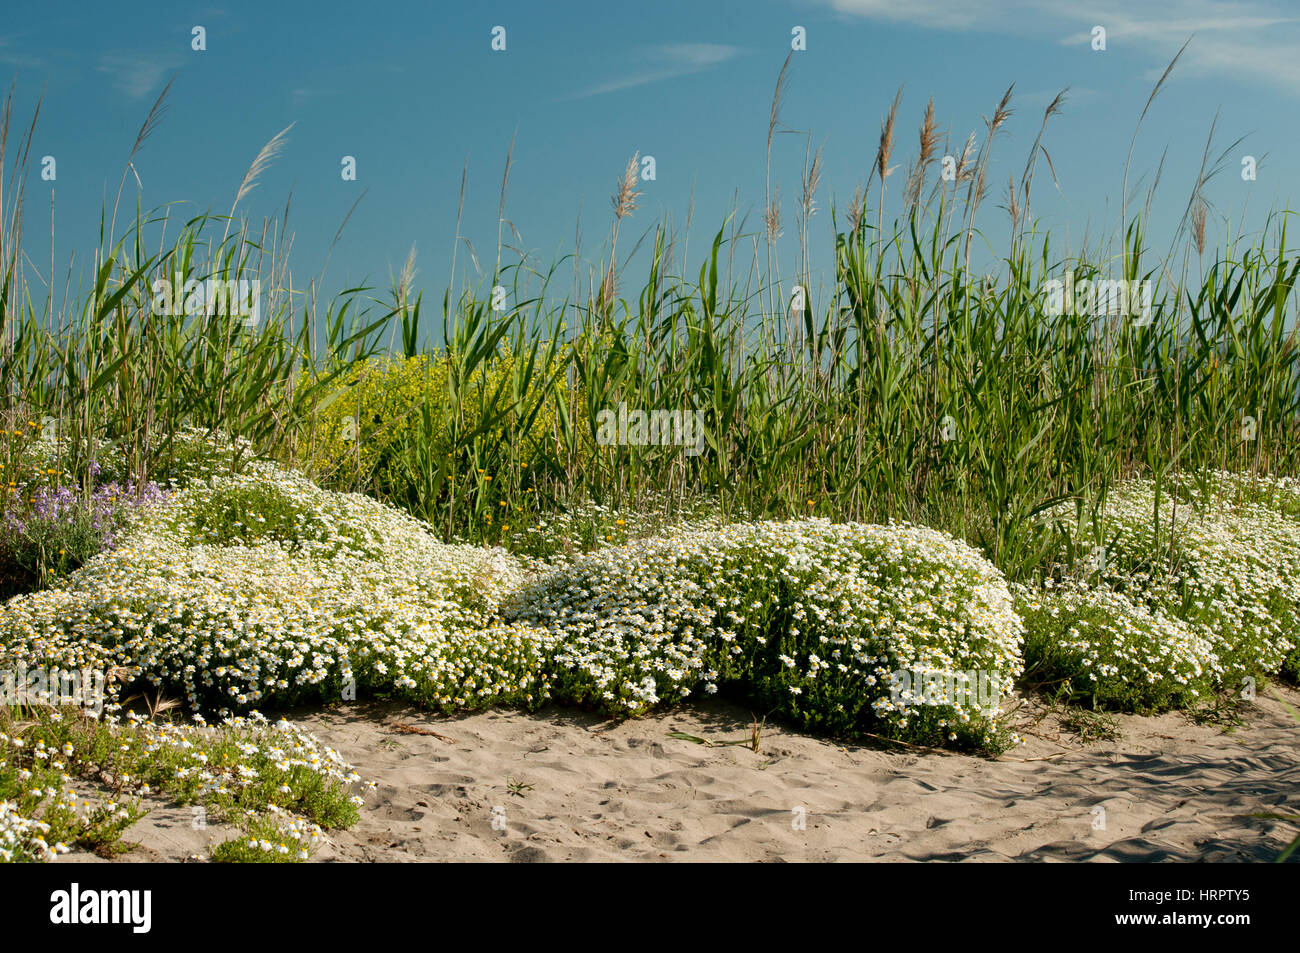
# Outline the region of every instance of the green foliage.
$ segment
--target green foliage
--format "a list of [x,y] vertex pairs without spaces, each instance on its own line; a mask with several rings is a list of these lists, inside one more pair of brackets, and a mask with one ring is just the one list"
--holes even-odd
[[212,847],[210,853],[211,861],[220,863],[298,863],[310,858],[310,849],[301,845],[297,838],[287,836],[274,818],[261,817],[247,825],[247,830]]
[[110,482],[102,467],[95,467],[88,480],[74,479],[68,468],[67,450],[35,423],[28,430],[0,431],[0,600],[18,593],[43,589],[78,568],[115,541],[125,529],[136,509],[161,499],[161,489],[153,483]]
[[563,385],[524,373],[535,354],[517,357],[504,345],[471,367],[451,352],[418,355],[404,359],[373,358],[355,367],[323,397],[316,422],[321,436],[310,467],[330,486],[363,490],[433,520],[459,496],[471,522],[492,535],[503,521],[498,504],[533,481],[547,451],[553,448]]
[[1300,684],[1300,648],[1291,652],[1283,664],[1279,674],[1283,678],[1293,684]]
[[[499,268],[488,285],[507,288],[509,306],[499,313],[472,291],[445,295],[439,344],[421,348],[418,297],[399,287],[387,304],[366,298],[367,287],[349,288],[317,312],[265,269],[253,236],[225,219],[200,215],[146,256],[156,221],[143,213],[103,248],[86,300],[49,320],[50,307],[6,296],[0,321],[13,340],[0,354],[5,418],[24,427],[52,416],[78,481],[96,459],[121,458],[122,476],[165,478],[240,466],[252,450],[311,472],[331,486],[367,492],[425,518],[445,536],[498,544],[525,523],[592,504],[637,511],[656,499],[715,498],[722,519],[815,515],[866,522],[904,519],[938,527],[980,547],[1013,579],[1035,578],[1058,542],[1036,516],[1062,501],[1091,510],[1135,471],[1155,477],[1220,469],[1292,473],[1300,463],[1300,348],[1291,334],[1299,262],[1286,241],[1286,212],[1270,219],[1256,242],[1239,241],[1201,269],[1152,260],[1140,220],[1126,223],[1122,277],[1107,273],[1116,256],[1101,248],[1060,260],[1047,236],[1022,227],[984,275],[971,272],[962,234],[950,231],[961,198],[944,190],[937,209],[912,207],[887,231],[837,223],[827,290],[794,325],[784,305],[791,288],[773,272],[737,279],[748,239],[724,223],[699,259],[678,260],[673,235],[658,227],[643,276],[611,275],[600,294],[556,293],[550,270],[527,258]],[[223,314],[154,314],[150,283],[179,274],[194,281],[262,278],[267,301],[258,324]],[[1150,321],[1127,315],[1054,313],[1043,289],[1068,271],[1078,280],[1118,277],[1152,282]],[[702,447],[601,445],[596,439],[600,415],[620,407],[702,414],[707,435]],[[229,458],[193,461],[194,444],[176,437],[190,427],[236,435]],[[400,356],[383,348],[402,330]],[[1246,414],[1255,420],[1249,441],[1241,437]],[[631,301],[613,296],[620,284],[632,288]]]
[[[11,518],[0,524],[0,600],[18,593],[38,590],[73,571],[101,551],[111,527],[103,525],[93,506],[73,504],[57,518],[47,518],[32,511],[32,507],[9,507],[4,515]],[[113,518],[109,514],[104,523]]]
[[188,535],[195,540],[221,545],[251,545],[267,540],[290,544],[290,548],[299,547],[306,533],[305,525],[310,519],[309,512],[289,498],[272,483],[224,487],[204,500],[203,505],[194,509],[189,515]]
[[1111,592],[1024,594],[1017,605],[1026,626],[1024,649],[1026,682],[1056,698],[1096,709],[1148,713],[1192,706],[1209,697],[1216,688],[1215,660],[1208,643],[1184,622],[1142,609]]
[[[349,793],[358,776],[331,751],[319,747],[312,738],[287,726],[268,727],[263,719],[244,719],[211,728],[132,716],[124,726],[114,714],[99,721],[70,708],[0,706],[0,831],[0,860],[46,860],[77,846],[107,857],[129,850],[121,835],[145,813],[138,800],[143,794],[201,807],[213,821],[221,820],[246,830],[245,836],[293,844],[293,860],[314,849],[326,828],[346,828],[358,821],[357,798]],[[67,774],[101,790],[91,802],[77,795],[64,780]],[[213,853],[227,854],[232,848],[221,844]],[[260,859],[284,859],[280,851]]]

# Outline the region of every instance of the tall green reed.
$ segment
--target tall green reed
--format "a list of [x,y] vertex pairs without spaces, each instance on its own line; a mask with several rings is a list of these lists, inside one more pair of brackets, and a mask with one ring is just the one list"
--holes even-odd
[[[782,273],[772,245],[777,188],[770,180],[761,239],[747,231],[737,208],[695,260],[667,223],[654,224],[640,276],[618,266],[617,238],[635,214],[634,162],[620,180],[610,238],[584,276],[575,248],[573,287],[561,297],[555,280],[564,259],[545,269],[526,257],[502,265],[502,247],[482,287],[442,295],[440,342],[426,342],[412,256],[385,301],[362,285],[344,290],[317,312],[316,281],[306,295],[291,290],[286,216],[257,233],[235,216],[197,215],[168,234],[170,212],[137,212],[120,236],[104,230],[92,284],[73,299],[34,301],[19,256],[22,189],[11,190],[0,236],[0,322],[6,418],[50,416],[84,464],[108,440],[139,476],[167,469],[176,430],[187,424],[246,436],[263,452],[315,469],[325,483],[393,499],[448,534],[498,542],[504,522],[590,501],[624,507],[682,505],[701,494],[715,498],[725,518],[814,514],[840,519],[920,521],[970,539],[1016,577],[1039,573],[1062,541],[1043,513],[1067,500],[1083,515],[1099,513],[1109,488],[1138,472],[1157,478],[1218,468],[1297,473],[1300,378],[1293,299],[1300,260],[1287,245],[1288,210],[1273,214],[1257,239],[1231,242],[1205,259],[1203,216],[1195,234],[1196,264],[1150,251],[1145,212],[1125,217],[1119,256],[1102,249],[1063,250],[1029,218],[1033,173],[1060,96],[1047,109],[1019,184],[1010,182],[1011,240],[999,256],[976,225],[989,153],[966,142],[954,181],[941,180],[927,199],[914,173],[903,190],[903,213],[886,231],[883,207],[898,99],[891,108],[872,173],[881,173],[880,205],[873,224],[861,190],[843,220],[832,208],[831,288],[793,309],[791,285],[811,283],[807,248],[820,162],[807,151],[798,221],[802,251],[792,283]],[[424,386],[388,420],[354,427],[356,443],[399,435],[383,467],[362,465],[360,452],[330,455],[339,408],[355,404],[378,356],[427,359]],[[159,278],[189,282],[258,280],[268,292],[257,326],[231,314],[157,314],[151,289]],[[619,407],[703,414],[704,447],[601,445],[599,420]],[[1045,287],[1066,277],[1151,283],[1148,316],[1049,308]],[[932,106],[927,108],[915,170],[929,167],[938,146]],[[265,147],[237,192],[235,207],[282,141],[283,133]],[[1010,92],[987,121],[992,136],[1010,113]],[[977,275],[969,263],[977,239],[993,264]],[[786,66],[776,89],[768,140],[775,132]]]

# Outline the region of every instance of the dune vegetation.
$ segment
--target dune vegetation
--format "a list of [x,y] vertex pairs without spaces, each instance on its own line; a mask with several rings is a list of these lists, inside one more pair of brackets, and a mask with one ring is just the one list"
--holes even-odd
[[[821,156],[810,149],[794,202],[799,255],[781,263],[782,208],[772,189],[754,226],[737,208],[701,251],[662,223],[649,228],[633,275],[625,237],[637,210],[636,162],[618,180],[610,238],[596,261],[497,261],[475,284],[454,280],[433,309],[415,288],[413,258],[385,294],[365,286],[325,300],[318,280],[291,292],[284,218],[256,227],[237,212],[279,139],[258,155],[226,216],[139,211],[119,230],[117,200],[105,213],[87,289],[59,297],[23,252],[21,228],[30,129],[6,150],[13,93],[0,113],[0,157],[16,155],[0,216],[0,669],[90,670],[106,674],[105,714],[22,703],[0,708],[0,859],[42,859],[77,844],[111,852],[141,793],[158,792],[240,819],[247,835],[214,849],[216,859],[305,859],[324,830],[354,821],[362,783],[350,766],[289,725],[271,726],[258,712],[366,696],[399,697],[448,714],[492,706],[580,705],[618,718],[715,692],[828,736],[999,753],[1016,741],[1000,718],[1011,685],[1071,704],[1142,713],[1248,698],[1271,678],[1300,679],[1300,365],[1294,291],[1300,260],[1285,241],[1289,211],[1272,215],[1261,235],[1209,248],[1203,187],[1218,167],[1208,158],[1179,229],[1154,250],[1144,210],[1125,210],[1114,236],[1092,248],[1060,249],[1029,217],[1030,197],[1058,96],[1008,197],[1009,229],[998,253],[983,229],[989,155],[1013,106],[1009,91],[990,116],[982,145],[946,143],[927,108],[905,182],[892,184],[898,102],[890,109],[867,181],[846,207],[830,209],[835,261],[818,273],[808,258]],[[599,439],[601,414],[620,406],[700,415],[704,446]],[[156,282],[180,274],[187,283],[260,281],[260,315],[156,307]],[[1044,288],[1065,277],[1149,283],[1143,311],[1053,308]],[[113,799],[78,808],[73,778],[107,783]],[[129,158],[157,131],[167,90],[142,126]],[[779,121],[784,69],[772,105],[768,144]],[[938,175],[942,155],[957,157],[954,178]]]

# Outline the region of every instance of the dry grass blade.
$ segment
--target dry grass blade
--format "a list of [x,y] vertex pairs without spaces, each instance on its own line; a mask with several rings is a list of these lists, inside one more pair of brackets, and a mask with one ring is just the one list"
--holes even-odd
[[597,304],[601,310],[613,304],[616,295],[617,285],[615,267],[611,263],[606,269],[603,275],[598,294]]
[[1139,123],[1143,120],[1164,84],[1174,68],[1177,62],[1193,38],[1193,33],[1183,45],[1168,64],[1150,93],[1139,118]]
[[0,299],[0,333],[7,348],[18,329],[7,317],[17,311],[20,294],[18,282],[11,280],[19,271],[24,199],[28,159],[43,98],[38,99],[31,122],[24,137],[19,140],[15,180],[17,184],[6,201],[5,190],[5,158],[16,83],[15,79],[0,111],[0,288],[6,292],[6,299]]
[[413,734],[433,737],[448,744],[458,744],[457,740],[437,732],[410,724],[404,723],[394,723],[389,725],[394,733]]
[[629,160],[616,192],[612,197],[612,201],[615,217],[620,220],[629,215],[637,209],[636,200],[641,194],[636,188],[639,178],[639,151]]
[[[1045,110],[1039,131],[1031,148],[1021,180],[1021,192],[1023,196],[1023,209],[1027,218],[1029,211],[1029,205],[1033,176],[1036,165],[1037,156],[1041,151],[1046,157],[1046,152],[1042,147],[1041,143],[1048,121],[1054,116],[1060,113],[1065,101],[1068,91],[1068,87],[1057,94]],[[1053,179],[1056,183],[1055,169],[1052,169]],[[1052,162],[1048,159],[1050,169]]]
[[819,186],[822,172],[822,146],[818,147],[807,166],[803,182],[802,207],[805,218],[809,218],[816,212],[815,193]]
[[959,185],[974,178],[974,168],[972,159],[976,146],[976,136],[973,131],[968,136],[961,155],[956,163],[954,182]]
[[515,147],[517,136],[517,131],[512,137],[510,145],[508,149],[506,161],[503,169],[503,173],[499,196],[499,218],[504,220],[504,215],[507,196],[509,175],[513,165],[513,152]]
[[897,168],[889,165],[895,145],[894,131],[898,109],[901,103],[902,95],[902,87],[900,87],[892,103],[886,118],[882,123],[881,133],[875,163],[875,171],[881,176],[882,182]]
[[394,289],[396,302],[400,306],[405,307],[409,299],[415,276],[418,270],[416,266],[416,244],[413,242]]
[[989,126],[990,137],[1010,118],[1012,111],[1009,105],[1014,88],[1014,84],[1011,85],[1005,93],[997,108],[995,110],[994,116]]
[[785,94],[788,89],[788,70],[793,55],[793,51],[788,54],[778,75],[770,107],[769,127],[767,138],[767,145],[770,150],[775,132],[780,124],[780,108]]
[[176,78],[174,74],[168,81],[153,104],[134,142],[128,157],[128,162],[134,159],[140,149],[157,128],[166,112],[168,107],[166,100],[172,85]]
[[317,286],[323,278],[333,251],[341,237],[352,215],[362,200],[368,192],[368,187],[355,200],[342,221],[326,252],[319,276],[316,281]]
[[1197,203],[1192,215],[1192,224],[1193,242],[1199,256],[1203,255],[1205,247],[1205,232],[1207,217],[1207,207],[1203,198],[1198,197]]
[[143,702],[150,719],[154,719],[160,714],[167,711],[180,708],[183,704],[179,699],[165,698],[159,690],[151,700],[147,693],[136,694],[127,698],[123,704],[127,706],[137,700]]
[[779,191],[779,186],[773,189],[770,200],[764,212],[764,221],[766,234],[769,242],[774,242],[782,235]]
[[128,171],[134,172],[133,161],[140,149],[157,128],[166,112],[168,106],[166,101],[171,87],[176,78],[174,74],[168,81],[153,104],[134,141],[128,156],[121,181],[115,199],[113,211],[110,221],[109,234],[115,234],[115,221],[121,194]]
[[332,240],[330,247],[332,249],[336,245],[344,231],[348,222],[355,211],[359,204],[368,192],[367,188],[357,198],[352,205],[342,221],[338,230]]
[[1013,83],[1004,94],[995,110],[992,118],[985,118],[987,135],[979,153],[967,193],[967,221],[965,233],[965,247],[963,259],[963,270],[969,271],[970,250],[974,227],[975,213],[989,190],[986,175],[994,136],[1010,117],[1012,113],[1009,103],[1014,89]]
[[[774,244],[780,233],[780,215],[777,196],[772,182],[771,161],[773,139],[780,122],[780,109],[788,84],[788,73],[793,55],[793,49],[786,56],[776,82],[770,107],[769,123],[765,153],[765,172],[764,217],[767,238],[766,247],[767,272],[770,276],[774,271]],[[768,311],[775,311],[775,283],[768,281]]]
[[513,153],[517,136],[517,128],[508,149],[499,195],[499,212],[496,261],[494,276],[501,275],[501,254],[503,246],[504,227],[507,221],[505,215],[509,176],[513,165]]
[[296,123],[291,123],[270,139],[258,153],[240,183],[230,212],[256,187],[259,178],[283,150],[287,142],[288,134]]
[[[1153,88],[1136,124],[1127,155],[1121,187],[1121,207],[1120,228],[1121,238],[1125,237],[1127,225],[1126,209],[1127,205],[1127,185],[1129,169],[1138,134],[1147,113],[1179,59],[1193,38],[1189,37],[1171,60]],[[1128,248],[1125,242],[1124,253],[1124,268],[1127,273]]]
[[865,213],[865,194],[860,183],[855,188],[849,204],[848,214],[850,227],[850,232],[856,234],[860,229]]
[[917,158],[909,174],[906,192],[906,204],[910,213],[919,203],[926,173],[937,152],[939,135],[934,113],[933,96],[928,101],[919,134],[919,149]]

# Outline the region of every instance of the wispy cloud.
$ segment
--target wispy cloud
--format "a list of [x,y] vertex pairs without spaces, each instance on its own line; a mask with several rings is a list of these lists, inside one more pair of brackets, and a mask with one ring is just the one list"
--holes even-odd
[[646,85],[704,71],[735,58],[743,51],[739,47],[721,44],[701,43],[664,44],[642,52],[640,58],[646,63],[640,69],[627,75],[592,86],[566,98],[571,99],[585,98]]
[[834,9],[843,13],[874,19],[910,24],[923,27],[950,30],[962,30],[984,28],[995,28],[994,21],[998,20],[997,12],[1022,5],[1014,0],[1001,4],[991,0],[916,0],[902,5],[892,0],[824,0]]
[[304,106],[316,100],[333,94],[335,91],[331,89],[310,87],[294,88],[290,93],[293,106],[298,107]]
[[1218,0],[1147,0],[1140,4],[1110,0],[1086,0],[1066,5],[1048,0],[917,0],[903,5],[890,0],[822,0],[827,6],[843,14],[931,29],[994,32],[1037,37],[1064,45],[1087,43],[1094,24],[1105,27],[1109,49],[1136,48],[1151,55],[1153,74],[1157,77],[1175,51],[1194,33],[1195,37],[1179,64],[1179,74],[1224,77],[1270,86],[1300,97],[1300,58],[1294,55],[1300,40],[1300,19],[1283,0],[1247,0],[1241,3]]
[[109,76],[114,87],[133,99],[143,98],[161,87],[164,76],[177,68],[180,59],[173,57],[161,57],[156,54],[144,54],[115,52],[102,54],[96,65],[96,70]]
[[14,40],[0,35],[0,63],[15,69],[32,69],[42,67],[46,61],[41,57],[16,47]]

